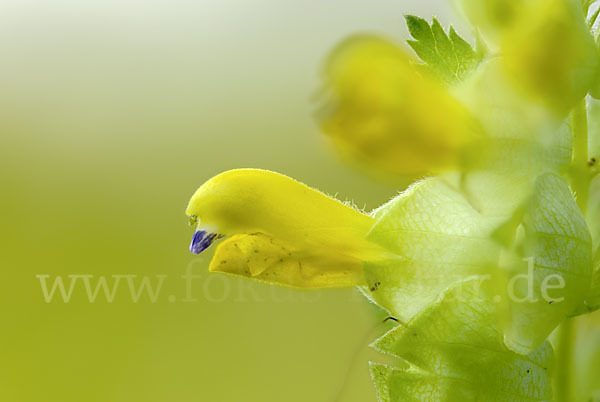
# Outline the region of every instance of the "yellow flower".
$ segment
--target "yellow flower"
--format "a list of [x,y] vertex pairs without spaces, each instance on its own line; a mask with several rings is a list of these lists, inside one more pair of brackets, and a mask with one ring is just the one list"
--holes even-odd
[[456,0],[466,17],[487,37],[485,38],[495,43],[506,30],[511,28],[522,12],[528,0]]
[[507,71],[517,86],[523,93],[540,102],[556,113],[563,115],[579,100],[584,97],[590,88],[597,74],[598,66],[598,52],[593,38],[588,28],[580,2],[565,0],[546,0],[534,2],[522,12],[519,19],[503,38],[502,50],[504,63]]
[[443,86],[418,67],[401,48],[386,40],[371,36],[357,36],[344,41],[331,55],[326,65],[325,74],[326,85],[320,118],[323,130],[331,139],[342,154],[384,172],[399,175],[415,175],[445,170],[460,165],[467,145],[475,138],[475,127],[466,110]]
[[195,253],[200,253],[221,236],[230,236],[219,245],[210,264],[209,270],[229,273],[269,282],[299,287],[326,287],[359,285],[363,283],[362,263],[366,259],[376,259],[380,249],[363,239],[374,223],[372,218],[343,203],[286,176],[266,170],[250,169],[240,169],[224,172],[214,177],[201,186],[190,199],[186,212],[192,223],[198,225],[189,250]]

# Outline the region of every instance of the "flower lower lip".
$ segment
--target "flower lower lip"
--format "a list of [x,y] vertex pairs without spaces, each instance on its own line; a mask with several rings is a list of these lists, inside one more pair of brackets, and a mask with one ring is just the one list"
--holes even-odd
[[191,252],[195,254],[199,254],[208,248],[219,236],[219,235],[215,233],[211,233],[204,230],[197,230],[194,234],[189,248]]

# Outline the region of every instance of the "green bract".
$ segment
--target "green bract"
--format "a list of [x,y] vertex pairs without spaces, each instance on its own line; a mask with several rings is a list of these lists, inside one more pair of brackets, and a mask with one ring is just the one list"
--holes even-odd
[[374,348],[407,361],[411,366],[407,369],[399,369],[372,363],[371,370],[381,402],[409,401],[445,402],[450,401],[484,401],[488,402],[547,401],[552,397],[552,370],[553,366],[552,349],[547,342],[531,353],[523,355],[511,351],[503,344],[502,333],[496,321],[498,312],[489,299],[481,279],[474,278],[458,284],[443,295],[440,301],[430,306],[404,326],[398,326],[375,342]]
[[[555,174],[546,174],[536,179],[534,197],[527,203],[522,220],[518,228],[514,245],[515,253],[522,259],[531,258],[531,266],[532,285],[523,280],[515,282],[515,299],[508,305],[510,321],[505,331],[506,344],[517,351],[530,351],[539,345],[567,316],[575,314],[581,309],[584,299],[590,288],[592,270],[591,239],[583,217],[566,182]],[[522,263],[509,261],[502,269],[506,269],[512,279],[519,274],[523,275],[529,269]],[[543,293],[544,285],[554,285],[561,277],[564,287],[546,290],[547,298]]]
[[[377,221],[366,238],[389,250],[393,257],[379,263],[367,263],[364,270],[367,283],[365,291],[371,299],[402,320],[409,320],[438,298],[441,293],[468,276],[488,274],[498,286],[498,297],[503,301],[506,325],[505,332],[507,345],[517,351],[528,352],[536,348],[562,320],[582,308],[585,295],[589,292],[591,280],[591,239],[582,216],[566,183],[556,174],[543,174],[535,181],[532,196],[516,204],[510,202],[511,192],[507,186],[501,187],[505,195],[488,193],[490,185],[499,185],[489,176],[480,182],[479,190],[487,195],[492,202],[487,202],[486,197],[473,197],[471,201],[465,194],[440,178],[425,180],[414,185],[408,190],[374,213]],[[551,286],[555,273],[560,273],[565,283],[564,289],[552,289],[552,299],[565,298],[559,303],[549,303],[540,292],[544,281]],[[517,275],[524,277],[508,290],[505,286]],[[532,257],[533,261],[529,282],[524,278],[528,273],[528,263],[526,259]],[[472,185],[469,192],[476,192],[478,185]],[[510,300],[509,290],[516,302]],[[529,296],[527,302],[521,301]]]
[[476,211],[463,194],[440,178],[431,178],[418,183],[374,213],[377,221],[367,236],[369,240],[389,249],[393,257],[386,261],[367,264],[365,270],[369,295],[378,304],[385,308],[393,315],[403,320],[408,320],[438,298],[440,294],[454,283],[470,275],[484,274],[497,264],[501,247],[490,237],[502,222],[502,218],[487,217]]

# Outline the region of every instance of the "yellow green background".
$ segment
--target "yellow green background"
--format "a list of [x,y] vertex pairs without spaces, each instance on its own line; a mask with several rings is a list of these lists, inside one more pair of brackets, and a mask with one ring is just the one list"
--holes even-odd
[[[210,256],[195,257],[187,249],[192,233],[183,214],[188,198],[199,185],[220,171],[238,167],[261,167],[283,173],[370,210],[389,199],[399,190],[390,184],[376,182],[342,164],[319,133],[313,118],[321,62],[333,45],[349,34],[362,31],[378,32],[400,39],[407,37],[403,12],[448,21],[449,7],[446,1],[350,0],[210,0],[188,1],[93,0],[79,1],[5,0],[0,3],[0,187],[1,263],[0,401],[102,402],[115,401],[318,401],[375,401],[366,360],[378,357],[365,346],[390,324],[380,324],[385,316],[352,289],[303,292],[206,273]],[[123,282],[113,303],[107,303],[101,295],[91,304],[79,283],[67,304],[58,297],[46,304],[37,275],[89,274],[109,276],[115,274],[168,275],[156,304],[144,296],[134,304]],[[184,303],[183,275],[189,263],[201,278],[193,281],[196,303]]]

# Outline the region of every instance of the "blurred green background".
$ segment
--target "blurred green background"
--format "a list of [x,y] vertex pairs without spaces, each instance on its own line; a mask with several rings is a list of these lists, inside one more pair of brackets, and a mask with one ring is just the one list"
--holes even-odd
[[[237,167],[258,167],[276,170],[370,210],[387,200],[399,190],[390,184],[378,183],[343,165],[320,135],[312,117],[319,67],[328,50],[343,37],[358,31],[374,31],[401,39],[407,36],[402,13],[411,13],[448,22],[449,7],[446,1],[350,0],[215,0],[183,1],[97,0],[77,1],[5,0],[0,3],[0,161],[1,269],[0,400],[5,401],[363,401],[375,401],[367,366],[367,358],[377,358],[365,346],[390,324],[380,324],[385,315],[364,301],[355,289],[303,292],[206,273],[210,256],[195,257],[187,249],[192,234],[183,212],[189,197],[200,184],[220,171]],[[57,294],[46,304],[37,275],[64,276],[72,274],[102,276],[130,274],[167,276],[155,304],[144,294],[136,304],[122,281],[112,304],[101,293],[92,304],[79,281],[68,304]],[[193,280],[193,302],[184,303],[185,283],[181,278],[189,264],[200,278]]]

